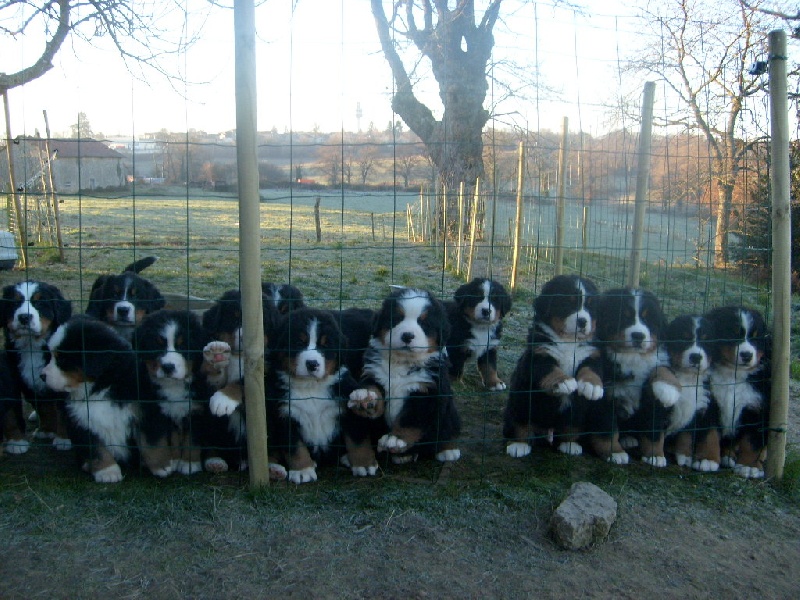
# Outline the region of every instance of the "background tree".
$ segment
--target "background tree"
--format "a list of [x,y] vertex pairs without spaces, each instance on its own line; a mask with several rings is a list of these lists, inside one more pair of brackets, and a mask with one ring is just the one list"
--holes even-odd
[[70,126],[71,132],[71,138],[78,139],[94,139],[94,133],[90,122],[87,116],[84,112],[79,112],[76,123]]
[[695,0],[667,0],[666,2],[647,4],[640,14],[643,26],[653,31],[656,43],[639,51],[629,65],[637,72],[656,76],[679,98],[685,110],[668,118],[667,124],[682,125],[692,132],[699,131],[706,139],[711,153],[712,177],[717,193],[716,224],[714,243],[714,261],[716,266],[725,266],[729,261],[728,240],[734,187],[745,156],[753,140],[743,141],[741,137],[743,113],[747,99],[764,91],[767,78],[749,72],[751,65],[767,57],[767,36],[776,21],[752,6],[759,3],[734,0],[706,3]]
[[[475,0],[458,0],[452,9],[446,0],[400,0],[392,3],[393,11],[388,17],[382,0],[371,0],[372,11],[383,53],[391,69],[395,84],[391,107],[423,142],[446,190],[457,191],[461,181],[470,189],[484,173],[482,154],[482,132],[491,115],[484,105],[488,89],[487,68],[494,45],[493,29],[499,17],[502,0],[492,0],[476,22]],[[442,118],[437,119],[431,109],[417,97],[416,88],[400,52],[400,41],[410,43],[428,64],[437,83],[443,108]],[[414,56],[413,64],[416,69],[420,59]]]
[[[183,49],[194,42],[199,32],[180,31],[176,40],[173,14],[182,15],[185,8],[178,2],[138,2],[134,0],[92,0],[88,2],[81,0],[7,0],[0,3],[0,35],[17,44],[28,43],[22,56],[29,60],[19,69],[17,57],[13,52],[0,56],[0,90],[9,90],[37,79],[53,68],[53,59],[69,40],[69,47],[77,48],[81,40],[93,46],[100,37],[110,39],[130,71],[141,76],[145,69],[154,69],[169,78],[175,77],[162,65],[162,59]],[[31,51],[30,39],[38,40],[43,35],[44,41],[40,52]],[[210,10],[214,3],[208,3],[205,10]]]

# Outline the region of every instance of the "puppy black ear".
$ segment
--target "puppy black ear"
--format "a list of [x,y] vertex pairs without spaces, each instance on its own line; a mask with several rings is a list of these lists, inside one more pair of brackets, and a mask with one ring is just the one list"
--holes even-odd
[[147,285],[148,303],[149,307],[148,312],[154,312],[163,308],[166,306],[166,301],[158,289],[151,283],[147,280],[146,287]]
[[2,301],[0,301],[0,317],[3,321],[0,321],[0,329],[6,326],[13,313],[13,307],[14,285],[8,285],[3,288],[2,297]]

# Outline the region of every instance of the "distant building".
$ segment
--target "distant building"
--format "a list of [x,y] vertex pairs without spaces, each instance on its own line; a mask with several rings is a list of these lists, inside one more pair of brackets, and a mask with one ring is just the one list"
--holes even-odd
[[[123,155],[98,141],[85,139],[51,139],[50,146],[54,183],[57,193],[70,193],[111,188],[118,189],[127,186],[129,172],[124,163]],[[14,160],[15,181],[17,188],[42,189],[42,175],[46,173],[48,159],[44,140],[37,138],[26,138],[16,138],[12,144]],[[0,189],[9,190],[9,173],[5,148],[0,146]]]

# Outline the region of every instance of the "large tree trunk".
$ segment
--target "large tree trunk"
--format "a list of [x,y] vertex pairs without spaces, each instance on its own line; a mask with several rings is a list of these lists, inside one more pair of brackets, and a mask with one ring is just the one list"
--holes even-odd
[[502,0],[493,0],[479,23],[475,23],[474,0],[459,0],[452,11],[445,2],[421,0],[423,28],[417,28],[414,14],[415,4],[412,0],[397,2],[397,12],[405,7],[406,30],[403,34],[429,62],[439,88],[439,94],[444,110],[441,120],[435,119],[432,110],[416,98],[413,84],[398,53],[392,30],[395,14],[391,25],[384,12],[382,0],[372,0],[371,4],[383,52],[392,70],[396,87],[392,102],[393,109],[423,142],[438,173],[441,189],[446,191],[443,228],[450,233],[457,231],[457,201],[460,184],[464,184],[464,198],[473,198],[475,182],[484,175],[482,131],[489,118],[489,112],[483,107],[488,87],[486,69],[494,44],[492,32]]
[[730,222],[734,184],[718,181],[718,201],[716,213],[716,223],[714,239],[714,267],[723,267],[727,265],[729,261],[728,235],[730,231]]

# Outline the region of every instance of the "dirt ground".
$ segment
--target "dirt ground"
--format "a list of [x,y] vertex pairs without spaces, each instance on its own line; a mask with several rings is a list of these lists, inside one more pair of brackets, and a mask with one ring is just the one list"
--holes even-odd
[[[556,501],[540,503],[489,486],[459,489],[455,470],[449,483],[420,484],[417,501],[406,497],[409,487],[387,481],[356,481],[346,478],[301,489],[278,483],[264,495],[247,492],[244,485],[210,479],[201,483],[165,485],[151,479],[105,487],[80,480],[55,492],[34,476],[18,475],[7,456],[0,461],[0,531],[5,544],[0,570],[0,598],[390,598],[728,598],[791,599],[800,597],[800,508],[777,495],[767,482],[734,481],[735,498],[704,501],[702,487],[708,479],[686,477],[685,485],[674,485],[662,496],[646,477],[632,477],[623,486],[607,481],[620,508],[617,521],[605,542],[585,551],[564,551],[555,546],[548,534],[548,520]],[[793,385],[789,438],[796,441],[799,422],[797,387]],[[72,468],[66,464],[51,466],[53,470]]]

